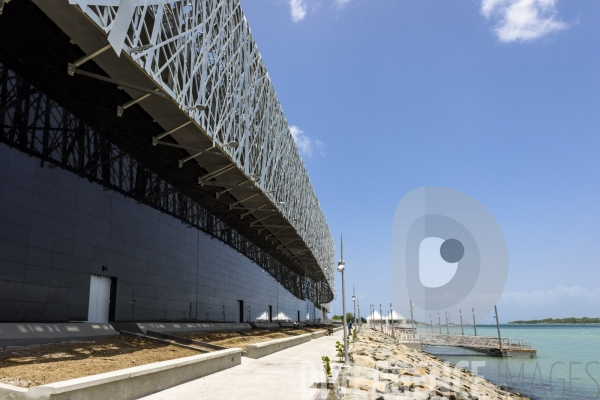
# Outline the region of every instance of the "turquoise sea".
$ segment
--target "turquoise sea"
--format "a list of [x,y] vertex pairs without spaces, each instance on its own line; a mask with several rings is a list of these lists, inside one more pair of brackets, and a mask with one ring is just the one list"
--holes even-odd
[[[464,349],[441,346],[431,346],[424,349],[455,365],[467,368],[474,372],[473,367],[477,367],[477,374],[497,384],[505,384],[512,390],[524,394],[533,399],[555,400],[564,399],[600,399],[600,324],[588,325],[501,325],[501,336],[516,339],[529,340],[533,348],[537,350],[537,358],[501,358],[491,357]],[[497,337],[497,326],[477,326],[477,335]],[[450,328],[450,333],[460,334],[462,328],[454,326]],[[465,334],[473,335],[473,326],[464,326]],[[430,327],[420,327],[419,330],[430,330]],[[446,327],[442,325],[442,331],[446,333]],[[434,326],[435,331],[440,328]]]

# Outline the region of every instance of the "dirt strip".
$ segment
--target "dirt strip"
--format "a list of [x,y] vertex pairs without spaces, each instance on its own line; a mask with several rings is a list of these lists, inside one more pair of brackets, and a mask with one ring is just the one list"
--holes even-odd
[[65,380],[88,376],[156,362],[202,354],[193,350],[121,336],[110,337],[91,341],[77,341],[9,349],[4,351],[0,351],[0,383],[27,388]]
[[[25,388],[113,371],[146,364],[201,354],[200,352],[175,346],[162,344],[124,336],[117,336],[112,338],[98,339],[91,341],[74,341],[61,343],[11,348],[0,352],[0,383],[8,384]],[[200,334],[185,334],[181,336],[230,348],[240,348],[247,352],[247,345],[309,333],[324,329],[308,328],[298,329],[284,328],[276,331],[255,329],[247,331]]]
[[240,348],[247,352],[247,345],[273,340],[286,338],[314,332],[322,329],[304,328],[302,329],[282,329],[277,331],[269,330],[263,330],[255,329],[247,331],[200,334],[185,334],[181,336],[191,339],[231,348]]

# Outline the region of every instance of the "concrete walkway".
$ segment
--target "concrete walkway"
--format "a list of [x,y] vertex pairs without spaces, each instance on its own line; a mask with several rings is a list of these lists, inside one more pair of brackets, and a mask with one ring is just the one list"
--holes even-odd
[[283,399],[298,400],[312,400],[316,398],[325,399],[328,390],[311,388],[314,382],[325,382],[325,377],[322,367],[321,356],[327,355],[331,360],[332,372],[335,380],[343,363],[337,362],[335,347],[335,341],[343,341],[343,331],[339,331],[332,336],[327,336],[257,359],[242,358],[242,364],[232,368],[177,386],[143,398],[144,400],[185,399],[221,400],[225,399],[240,400],[279,400]]

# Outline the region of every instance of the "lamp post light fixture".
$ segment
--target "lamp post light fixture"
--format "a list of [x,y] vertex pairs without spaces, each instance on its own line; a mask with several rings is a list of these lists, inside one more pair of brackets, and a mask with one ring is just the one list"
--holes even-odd
[[192,106],[190,106],[185,108],[185,111],[191,111],[195,110],[204,111],[208,108],[205,106],[200,104],[196,104]]
[[230,141],[229,143],[223,144],[224,149],[226,147],[234,149],[238,147],[239,145],[237,141]]
[[349,367],[348,352],[348,330],[346,318],[345,292],[344,271],[345,267],[345,263],[343,259],[343,239],[341,234],[341,241],[340,243],[341,247],[341,251],[340,260],[338,263],[337,270],[341,273],[342,279],[342,296],[343,318],[344,345],[344,356],[345,360],[344,363],[344,367]]
[[144,45],[131,48],[130,51],[131,54],[135,54],[140,53],[153,47],[153,45],[151,44],[148,44]]

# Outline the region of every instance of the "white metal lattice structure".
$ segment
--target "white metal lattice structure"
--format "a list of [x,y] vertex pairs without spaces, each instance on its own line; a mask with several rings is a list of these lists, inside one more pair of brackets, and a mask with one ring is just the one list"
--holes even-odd
[[[156,84],[157,88],[174,101],[199,129],[199,133],[209,137],[215,147],[224,152],[253,185],[278,206],[282,215],[296,230],[317,261],[331,289],[334,281],[334,244],[324,216],[291,133],[286,119],[238,0],[69,0],[70,4],[80,9],[96,26],[107,34],[109,42],[117,53],[130,58]],[[238,147],[226,146],[230,142],[238,143]]]

